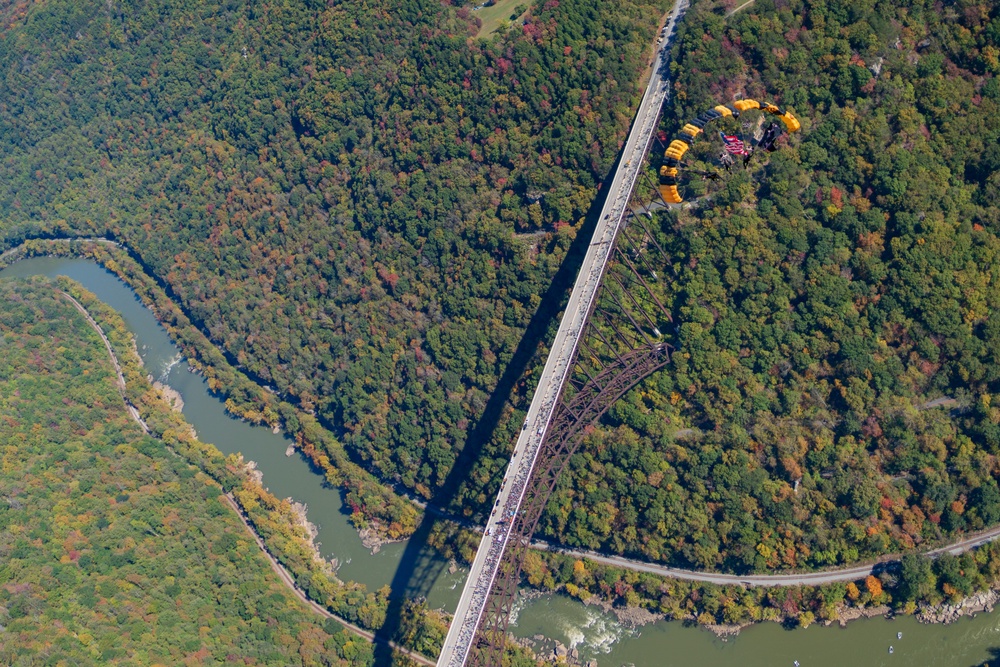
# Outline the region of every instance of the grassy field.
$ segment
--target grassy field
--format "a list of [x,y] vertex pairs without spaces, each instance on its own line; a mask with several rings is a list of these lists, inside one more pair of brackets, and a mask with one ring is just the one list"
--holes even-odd
[[513,13],[519,5],[523,5],[525,9],[518,13],[517,19],[526,11],[530,3],[525,0],[496,0],[494,5],[487,7],[483,7],[473,12],[474,16],[478,17],[482,22],[480,30],[476,37],[486,37],[496,31],[504,21],[510,20]]

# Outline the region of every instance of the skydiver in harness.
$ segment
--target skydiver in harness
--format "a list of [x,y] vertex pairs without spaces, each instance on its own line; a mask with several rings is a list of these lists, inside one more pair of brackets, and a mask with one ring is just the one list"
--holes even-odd
[[743,165],[745,167],[749,164],[750,154],[749,148],[746,143],[736,136],[728,136],[721,132],[719,134],[723,142],[724,152],[720,157],[720,161],[729,173],[732,164],[734,163],[732,155],[740,155],[744,156]]
[[703,180],[719,181],[721,177],[718,173],[693,169],[688,170],[693,173],[701,176]]
[[763,148],[769,152],[773,152],[777,149],[776,144],[777,139],[780,134],[781,129],[777,123],[771,121],[764,134],[757,144],[757,148]]
[[727,173],[731,172],[731,168],[734,163],[734,161],[730,153],[723,151],[720,155],[719,159],[720,163],[725,169]]

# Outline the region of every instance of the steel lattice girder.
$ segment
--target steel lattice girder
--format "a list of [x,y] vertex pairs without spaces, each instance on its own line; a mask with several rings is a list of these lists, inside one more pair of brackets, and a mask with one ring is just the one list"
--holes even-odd
[[[608,287],[603,290],[633,326],[634,341],[629,341],[611,316],[597,308],[598,298],[591,302],[586,321],[587,333],[595,333],[615,358],[593,377],[581,366],[581,371],[589,380],[567,401],[565,382],[559,391],[557,410],[539,448],[518,513],[512,520],[514,524],[476,632],[468,663],[477,667],[501,667],[509,620],[517,592],[524,555],[559,476],[581,443],[584,430],[601,418],[612,405],[642,380],[669,363],[671,345],[652,341]],[[606,323],[630,351],[620,354],[603,335],[594,320],[595,313],[606,318]],[[661,303],[632,262],[626,261],[625,266],[637,278],[668,321],[673,321],[670,311]],[[632,216],[642,230],[643,239],[648,239],[663,257],[667,257],[651,233],[637,216]],[[572,366],[579,366],[578,349],[573,352]],[[617,285],[627,294],[628,288],[616,279]],[[634,295],[628,294],[629,299],[635,304]],[[625,257],[616,247],[613,251]]]
[[535,530],[559,476],[582,441],[584,429],[598,420],[619,399],[642,380],[670,363],[669,346],[661,343],[645,346],[624,355],[589,382],[567,404],[561,400],[550,429],[541,445],[519,512],[514,518],[515,523],[487,601],[482,620],[476,631],[476,639],[470,657],[470,664],[479,667],[500,667],[506,641],[507,627],[518,587],[523,559]]

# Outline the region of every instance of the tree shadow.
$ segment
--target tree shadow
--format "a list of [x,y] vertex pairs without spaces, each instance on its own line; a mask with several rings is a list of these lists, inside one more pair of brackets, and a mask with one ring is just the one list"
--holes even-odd
[[971,667],[1000,667],[1000,647],[991,647],[986,650],[990,657],[986,660],[980,663],[976,663]]
[[[458,492],[497,431],[505,406],[552,325],[557,322],[583,260],[601,212],[611,180],[618,167],[617,159],[575,238],[541,300],[499,381],[489,398],[479,419],[468,429],[465,445],[441,486],[437,490],[430,504],[436,508],[449,508],[456,499]],[[402,628],[403,615],[407,601],[426,597],[448,563],[428,543],[438,522],[449,520],[429,508],[408,541],[390,586],[391,590],[385,623],[378,634],[394,640]],[[381,667],[392,664],[391,650],[386,644],[376,644],[374,665]]]

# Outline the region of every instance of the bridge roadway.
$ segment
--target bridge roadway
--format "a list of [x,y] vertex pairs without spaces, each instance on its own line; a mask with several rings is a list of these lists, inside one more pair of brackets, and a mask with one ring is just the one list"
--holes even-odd
[[467,659],[506,545],[511,536],[511,518],[518,511],[541,444],[552,420],[560,393],[571,369],[577,346],[599,288],[632,192],[659,121],[661,106],[669,94],[667,55],[676,24],[687,7],[688,0],[678,0],[666,24],[666,36],[656,50],[652,74],[636,115],[608,193],[606,201],[550,351],[507,470],[491,516],[470,571],[437,665],[441,667],[462,667]]

